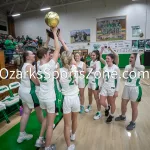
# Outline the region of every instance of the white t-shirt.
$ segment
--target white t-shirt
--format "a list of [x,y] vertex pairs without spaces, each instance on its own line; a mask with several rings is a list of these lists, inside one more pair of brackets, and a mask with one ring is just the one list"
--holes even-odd
[[[79,93],[78,82],[78,76],[77,67],[74,65],[72,65],[71,70],[69,73],[68,69],[64,68],[60,68],[60,82],[62,89],[62,94],[66,96],[77,94]],[[71,72],[74,72],[74,78],[71,77]],[[67,73],[64,73],[65,72]]]
[[56,97],[54,87],[54,72],[56,68],[56,64],[54,60],[52,58],[48,63],[41,65],[39,65],[38,72],[38,77],[40,81],[39,96],[39,100],[42,101],[51,102],[56,100]]

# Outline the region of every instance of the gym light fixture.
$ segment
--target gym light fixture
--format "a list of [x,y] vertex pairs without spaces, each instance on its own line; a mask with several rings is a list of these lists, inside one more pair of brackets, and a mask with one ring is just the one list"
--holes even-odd
[[22,14],[13,14],[12,17],[20,16]]
[[42,11],[50,10],[52,8],[48,7],[46,8],[39,9]]

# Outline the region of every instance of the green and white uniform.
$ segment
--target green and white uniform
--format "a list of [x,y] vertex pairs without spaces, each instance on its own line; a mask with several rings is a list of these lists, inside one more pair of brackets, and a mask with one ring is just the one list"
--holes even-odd
[[108,67],[108,65],[105,66],[103,70],[104,72],[104,76],[102,80],[102,82],[100,82],[100,84],[101,90],[100,95],[107,96],[113,96],[116,90],[117,91],[119,90],[120,78],[120,72],[118,66],[117,67],[114,63],[112,67]]
[[[99,61],[95,60],[97,61],[91,61],[90,66],[90,68],[87,68],[88,72],[90,72],[90,74],[88,78],[88,88],[94,90],[98,90],[99,88],[99,79],[98,79],[100,74],[101,66],[101,65],[100,61]],[[95,66],[97,68],[94,69],[91,67]]]
[[[67,71],[69,70],[65,68],[60,68],[60,82],[62,89],[62,93],[64,96],[63,109],[63,113],[66,114],[73,112],[79,112],[80,110],[80,102],[78,94],[79,94],[78,81],[77,68],[74,64],[73,66],[72,64],[71,71]],[[71,76],[71,72],[74,72],[74,77]]]
[[130,73],[126,73],[132,68],[131,65],[127,65],[125,68],[124,77],[127,78],[125,82],[124,91],[123,89],[122,99],[126,100],[130,100],[134,102],[139,102],[141,101],[142,93],[142,89],[140,85],[140,80],[141,76],[140,71],[144,71],[145,67],[144,66],[140,64],[140,57],[138,53],[137,58],[135,63],[135,67],[134,67],[132,72]]
[[77,64],[77,69],[79,73],[78,82],[78,87],[81,88],[85,88],[85,77],[84,76],[86,75],[83,74],[84,62],[80,61],[78,65]]
[[46,109],[48,113],[55,113],[55,103],[56,97],[54,87],[54,72],[56,68],[56,64],[54,60],[53,59],[51,60],[47,63],[42,65],[39,65],[38,76],[38,77],[40,81],[39,96],[40,106],[42,109]]
[[27,104],[27,106],[31,109],[35,108],[35,107],[39,106],[39,100],[36,94],[36,87],[34,83],[32,81],[27,73],[26,68],[29,64],[31,67],[31,64],[29,63],[24,63],[23,67],[22,68],[22,77],[21,82],[18,93],[19,93],[20,98],[22,101],[22,103]]

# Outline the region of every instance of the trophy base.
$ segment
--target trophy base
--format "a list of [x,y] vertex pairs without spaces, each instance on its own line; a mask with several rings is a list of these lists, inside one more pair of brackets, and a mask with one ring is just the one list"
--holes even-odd
[[[46,30],[46,31],[49,37],[53,39],[54,39],[54,37],[53,32],[47,29]],[[59,35],[60,31],[60,29],[58,29],[57,32],[57,37]]]

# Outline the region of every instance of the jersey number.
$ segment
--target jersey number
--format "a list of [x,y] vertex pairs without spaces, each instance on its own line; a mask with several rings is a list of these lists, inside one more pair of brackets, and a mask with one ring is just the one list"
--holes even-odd
[[108,72],[105,72],[106,78],[106,82],[108,82],[111,75],[110,71],[109,74],[109,75],[108,77]]
[[128,76],[127,82],[132,82],[132,79],[129,77]]
[[[46,78],[45,80],[45,75],[43,74],[40,75],[43,76],[39,79],[41,83],[42,82],[47,82]],[[40,77],[39,75],[38,77]]]
[[74,85],[74,79],[75,78],[71,77],[71,81],[70,81],[69,85]]

